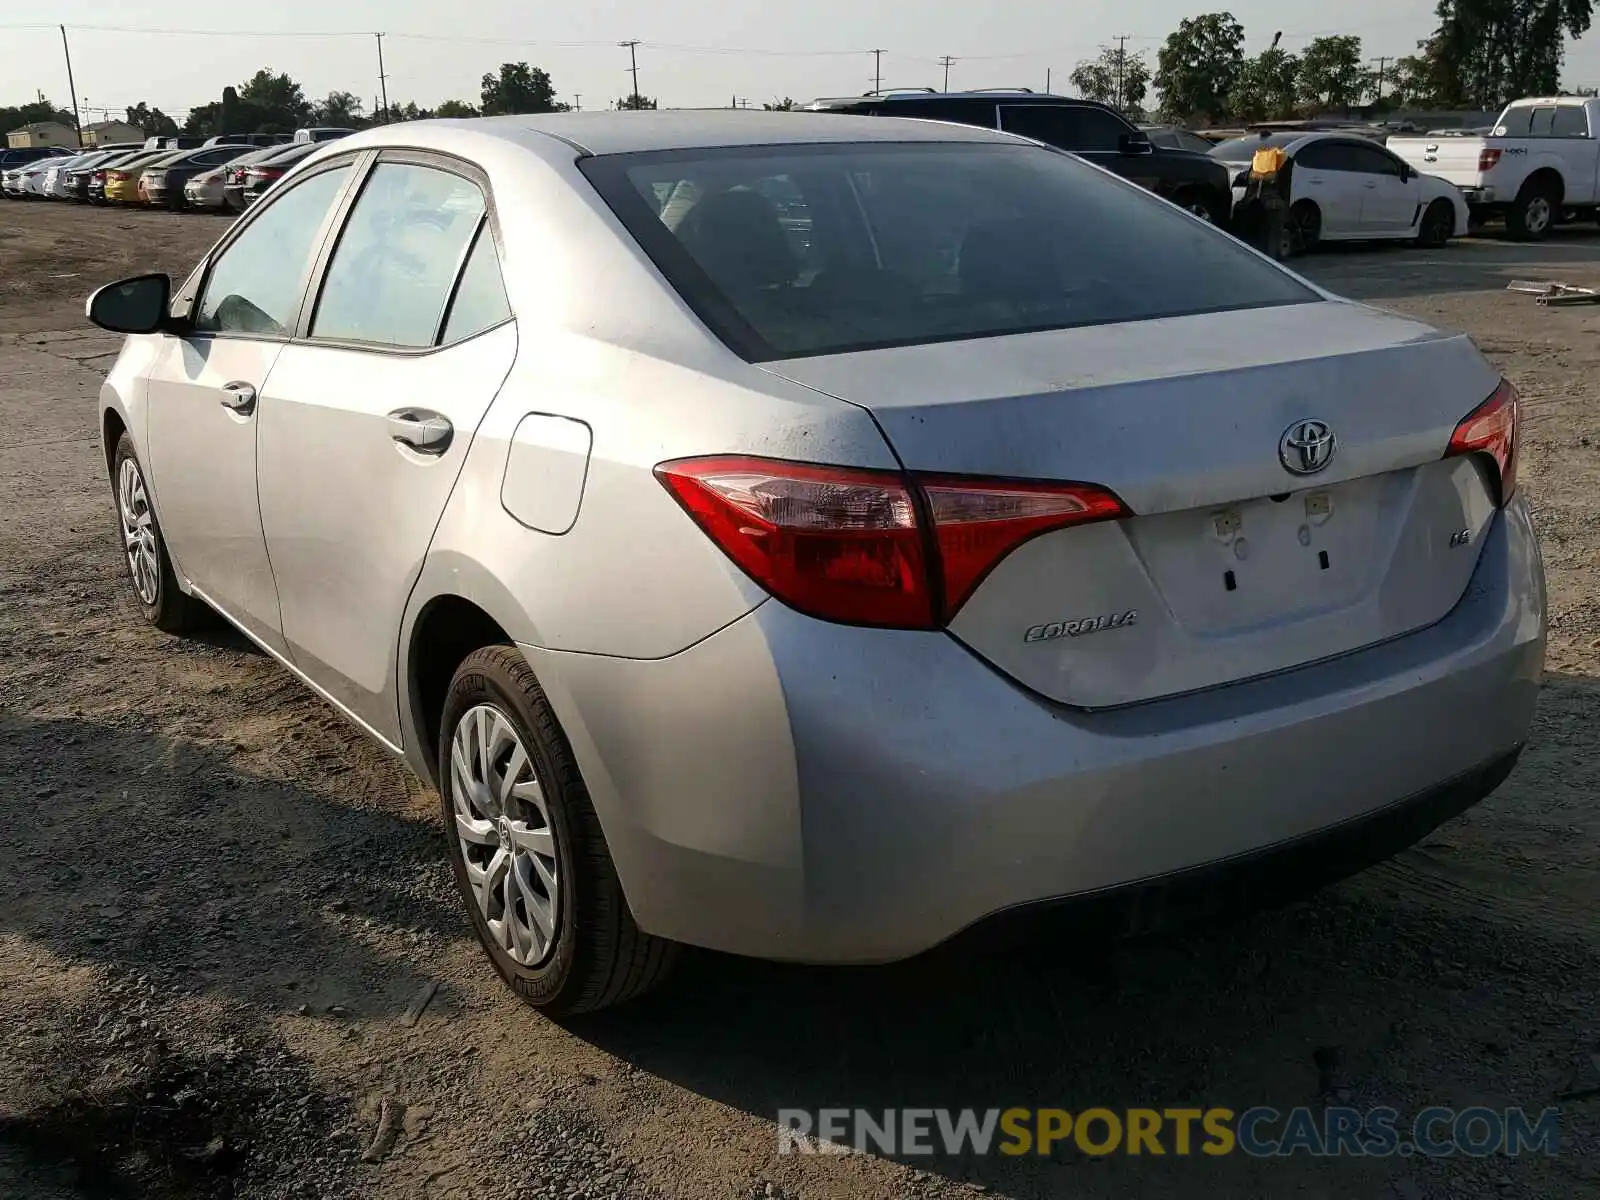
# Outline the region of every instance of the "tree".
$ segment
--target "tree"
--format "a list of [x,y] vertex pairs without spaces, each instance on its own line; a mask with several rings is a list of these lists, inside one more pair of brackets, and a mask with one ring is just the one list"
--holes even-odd
[[479,110],[468,103],[456,100],[447,100],[439,105],[434,111],[434,115],[440,118],[472,118],[480,115]]
[[388,119],[395,122],[404,122],[430,119],[437,115],[435,111],[420,107],[412,100],[403,105],[392,105],[388,111]]
[[1434,106],[1442,85],[1438,62],[1429,51],[1430,42],[1418,42],[1419,54],[1400,57],[1384,77],[1384,98],[1395,107],[1425,108]]
[[59,110],[41,94],[38,100],[17,107],[0,107],[0,135],[32,123],[54,122],[76,129],[76,122],[71,113]]
[[1434,36],[1421,46],[1434,86],[1434,101],[1443,105],[1494,109],[1519,96],[1557,93],[1566,37],[1579,38],[1591,25],[1593,0],[1440,0],[1435,11],[1440,23]]
[[1299,58],[1277,47],[1272,47],[1245,61],[1229,94],[1229,108],[1235,118],[1250,121],[1287,118],[1295,111],[1301,67]]
[[127,123],[140,129],[147,137],[160,136],[173,136],[179,134],[179,125],[159,108],[152,108],[143,101],[126,109],[126,119]]
[[339,127],[356,127],[363,124],[362,112],[364,105],[360,98],[352,92],[335,90],[330,92],[325,99],[314,106],[313,119],[315,124]]
[[633,93],[628,96],[615,101],[615,109],[620,110],[653,110],[658,108],[658,101],[654,98],[644,96],[637,93]]
[[1159,49],[1154,83],[1161,93],[1163,110],[1174,119],[1185,120],[1196,117],[1217,121],[1229,116],[1228,100],[1243,64],[1243,27],[1229,12],[1220,12],[1184,19]]
[[481,86],[482,114],[487,115],[552,112],[562,110],[555,100],[555,91],[549,74],[541,68],[531,68],[526,62],[512,63],[501,64],[497,73],[487,73],[482,77]]
[[1126,109],[1141,109],[1150,81],[1150,70],[1143,54],[1139,52],[1129,54],[1123,47],[1106,47],[1096,59],[1079,62],[1069,77],[1069,81],[1084,97]]
[[797,103],[793,98],[786,97],[781,100],[775,100],[770,103],[763,103],[763,109],[767,111],[793,111]]
[[[313,106],[307,100],[301,86],[286,74],[278,74],[264,67],[237,89],[237,97],[241,107],[240,117],[248,122],[254,116],[253,129],[267,132],[267,125],[278,126],[280,131],[289,131],[310,123],[314,114]],[[228,92],[225,88],[224,95],[225,105]]]
[[1321,36],[1312,40],[1302,52],[1299,85],[1300,98],[1308,104],[1326,109],[1348,110],[1358,103],[1369,86],[1369,79],[1362,63],[1362,44],[1359,35]]

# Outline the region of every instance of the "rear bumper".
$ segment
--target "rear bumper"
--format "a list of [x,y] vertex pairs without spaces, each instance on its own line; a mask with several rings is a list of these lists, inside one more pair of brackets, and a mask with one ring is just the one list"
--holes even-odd
[[[651,933],[731,952],[807,962],[882,962],[917,954],[998,913],[1061,899],[1114,905],[1118,928],[1147,928],[1154,897],[1187,897],[1196,875],[1273,850],[1301,878],[1321,883],[1390,853],[1486,793],[1527,735],[1542,671],[1545,631],[1543,572],[1526,510],[1519,499],[1497,517],[1466,595],[1444,621],[1401,640],[1265,679],[1115,711],[1086,713],[1053,706],[1020,689],[944,634],[866,630],[817,622],[772,602],[668,660],[625,660],[524,648],[573,744],[637,921]],[[1376,855],[1346,857],[1370,839]]]

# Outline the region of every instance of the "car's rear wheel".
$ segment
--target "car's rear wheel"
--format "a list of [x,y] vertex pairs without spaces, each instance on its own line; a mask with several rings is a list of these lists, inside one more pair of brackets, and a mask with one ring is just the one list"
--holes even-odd
[[1416,242],[1419,247],[1436,248],[1446,245],[1455,232],[1455,212],[1449,201],[1440,199],[1432,202],[1423,214]]
[[1542,240],[1548,236],[1557,216],[1557,200],[1548,187],[1536,181],[1529,181],[1507,211],[1506,222],[1508,233],[1514,240],[1525,241]]
[[572,751],[526,659],[512,646],[490,646],[471,653],[456,670],[443,707],[440,735],[440,790],[453,867],[476,936],[499,974],[525,1002],[555,1017],[593,1011],[629,1000],[657,985],[670,970],[678,947],[638,930],[627,905],[598,820]]
[[119,439],[113,460],[112,477],[123,549],[137,603],[146,620],[168,633],[183,633],[203,624],[209,611],[202,602],[183,593],[178,586],[145,479],[130,436],[125,431]]
[[1286,243],[1284,257],[1306,253],[1315,247],[1320,240],[1321,217],[1319,208],[1312,202],[1303,200],[1291,206],[1284,228]]

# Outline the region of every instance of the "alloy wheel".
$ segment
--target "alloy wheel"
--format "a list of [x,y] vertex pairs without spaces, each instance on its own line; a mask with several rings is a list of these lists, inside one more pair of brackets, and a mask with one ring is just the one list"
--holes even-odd
[[455,826],[472,893],[495,944],[520,966],[533,967],[546,960],[555,944],[561,896],[555,825],[529,755],[510,719],[493,705],[481,704],[466,711],[456,725],[451,742],[451,792]]
[[145,606],[154,606],[158,598],[160,577],[154,524],[142,475],[134,458],[123,458],[118,473],[118,504],[128,564],[136,592]]
[[1552,208],[1548,199],[1543,196],[1534,196],[1526,206],[1524,225],[1530,233],[1541,233],[1550,225],[1552,217]]

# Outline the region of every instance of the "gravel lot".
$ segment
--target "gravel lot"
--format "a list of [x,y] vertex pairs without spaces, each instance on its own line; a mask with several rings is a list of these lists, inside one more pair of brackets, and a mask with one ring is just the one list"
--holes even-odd
[[[1521,389],[1529,407],[1523,475],[1543,534],[1555,609],[1548,675],[1534,740],[1516,773],[1493,797],[1397,860],[1295,907],[1196,935],[1090,954],[1067,939],[1017,956],[928,960],[874,971],[800,970],[697,955],[665,995],[563,1029],[517,1005],[481,960],[456,906],[433,796],[267,659],[227,632],[179,642],[142,625],[131,605],[95,432],[94,396],[117,345],[81,319],[91,286],[144,268],[185,272],[225,225],[217,218],[6,202],[0,206],[0,531],[0,1197],[479,1197],[1062,1197],[1600,1197],[1600,752],[1600,617],[1595,587],[1600,551],[1600,307],[1546,311],[1500,289],[1515,276],[1600,283],[1600,235],[1572,233],[1535,248],[1482,238],[1434,252],[1399,249],[1321,253],[1301,266],[1333,289],[1469,331]],[[775,1156],[779,1107],[1316,1105],[1330,1098],[1355,1105],[1562,1106],[1561,1154],[1513,1159],[1087,1158],[892,1161],[868,1156]]]

